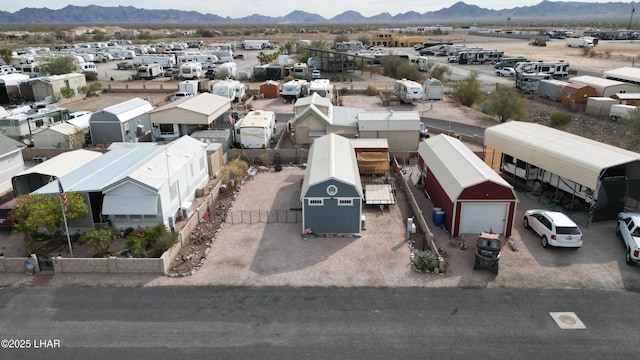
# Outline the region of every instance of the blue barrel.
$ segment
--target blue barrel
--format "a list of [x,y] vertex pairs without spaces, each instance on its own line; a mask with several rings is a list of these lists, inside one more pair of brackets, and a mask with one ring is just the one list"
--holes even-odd
[[441,210],[435,213],[434,221],[434,225],[439,227],[443,225],[444,221],[445,215],[444,211]]
[[435,222],[436,216],[436,214],[438,211],[442,211],[442,209],[438,207],[434,207],[432,213],[432,221]]

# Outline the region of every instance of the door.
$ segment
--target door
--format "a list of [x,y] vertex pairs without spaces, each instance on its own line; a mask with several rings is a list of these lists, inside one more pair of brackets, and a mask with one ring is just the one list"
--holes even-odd
[[492,231],[498,234],[504,234],[508,217],[509,203],[462,203],[460,218],[459,234],[475,234],[484,231]]

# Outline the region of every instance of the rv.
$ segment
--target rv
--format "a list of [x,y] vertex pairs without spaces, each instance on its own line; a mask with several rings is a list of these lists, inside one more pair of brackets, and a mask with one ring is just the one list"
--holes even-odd
[[211,51],[210,53],[218,58],[218,63],[234,62],[233,53],[230,51],[224,51],[220,50],[218,51]]
[[246,50],[261,50],[266,49],[270,47],[270,44],[269,40],[244,40],[242,44],[242,47]]
[[202,73],[202,65],[198,62],[189,62],[181,65],[179,71],[179,75],[184,78],[187,79],[196,79],[201,77]]
[[309,68],[307,64],[305,63],[295,63],[292,68],[291,75],[295,78],[306,78],[309,74]]
[[158,64],[163,67],[170,68],[176,66],[176,61],[174,55],[142,55],[136,56],[133,60],[133,65],[137,67],[138,66],[153,64]]
[[184,80],[186,81],[181,81],[178,85],[178,91],[181,92],[189,93],[195,95],[199,94],[200,86],[200,82],[197,80]]
[[569,63],[562,60],[558,61],[546,62],[542,61],[534,62],[533,61],[523,62],[519,62],[513,67],[516,72],[516,77],[519,78],[522,74],[531,73],[546,73],[550,75],[554,78],[559,79],[566,78],[569,74]]
[[285,103],[291,101],[289,102],[293,102],[297,99],[309,95],[309,84],[306,80],[298,79],[294,79],[284,84],[281,91],[280,95],[283,99]]
[[217,71],[220,77],[221,77],[225,76],[224,74],[226,73],[226,77],[233,78],[237,77],[237,66],[235,62],[226,62],[219,65]]
[[81,72],[91,72],[95,74],[97,76],[98,74],[97,69],[95,63],[91,62],[83,62],[85,63],[80,63],[78,66]]
[[143,65],[139,67],[138,67],[137,71],[138,77],[143,79],[150,80],[163,75],[163,68],[161,65],[157,64],[150,64],[146,65]]
[[253,149],[264,149],[269,147],[270,141],[274,138],[276,130],[276,124],[275,113],[271,111],[256,110],[258,111],[251,111],[242,119],[234,125],[235,142],[242,148]]
[[214,94],[232,99],[232,101],[240,101],[245,94],[245,88],[244,84],[239,81],[235,80],[228,79],[220,81],[210,82],[209,85],[210,92]]
[[394,94],[400,98],[403,103],[414,104],[422,99],[424,95],[422,85],[412,80],[403,79],[401,80],[396,80],[394,83]]
[[427,71],[436,64],[436,60],[437,59],[424,56],[419,56],[411,59],[411,63],[416,65],[420,71]]
[[205,53],[191,53],[187,54],[177,55],[177,63],[180,65],[191,62],[197,62],[201,64],[203,68],[213,67],[220,61],[216,55]]
[[491,50],[472,50],[468,51],[464,51],[459,53],[458,58],[458,64],[475,64],[494,63],[500,61],[504,53],[503,51]]
[[524,57],[503,57],[494,65],[495,69],[501,69],[505,67],[509,67],[513,68],[518,62],[525,62],[528,60]]
[[349,41],[347,42],[335,42],[332,47],[335,51],[347,52],[348,51],[359,51],[364,49],[365,48],[364,44],[360,41]]
[[592,48],[595,46],[594,42],[590,39],[582,37],[580,38],[566,38],[566,45],[569,47],[577,47],[581,48],[585,47]]
[[552,75],[545,73],[534,73],[530,74],[526,73],[520,76],[516,81],[516,88],[523,92],[532,94],[538,92],[539,82],[541,80],[548,80],[552,78]]
[[320,96],[327,98],[333,101],[333,90],[334,86],[330,82],[330,80],[326,79],[316,79],[311,82],[309,86],[309,95],[316,93]]
[[22,140],[27,145],[33,145],[30,141],[32,135],[48,128],[53,125],[69,120],[69,111],[65,108],[60,108],[55,105],[51,104],[44,108],[34,109],[28,108],[30,107],[13,109],[10,115],[0,119],[0,133],[15,139]]
[[610,119],[614,121],[618,121],[619,120],[628,118],[629,114],[633,111],[637,110],[638,108],[639,107],[629,105],[615,104],[617,105],[612,105],[610,111]]

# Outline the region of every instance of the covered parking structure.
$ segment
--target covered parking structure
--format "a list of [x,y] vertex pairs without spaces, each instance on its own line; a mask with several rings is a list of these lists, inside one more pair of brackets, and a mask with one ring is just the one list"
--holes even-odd
[[615,219],[618,212],[627,207],[637,207],[640,196],[640,154],[538,124],[525,122],[512,121],[485,129],[485,162],[502,172],[503,176],[524,185],[541,199],[548,199],[553,208],[557,206],[569,212],[584,210],[588,211],[587,225],[592,221],[601,221]]

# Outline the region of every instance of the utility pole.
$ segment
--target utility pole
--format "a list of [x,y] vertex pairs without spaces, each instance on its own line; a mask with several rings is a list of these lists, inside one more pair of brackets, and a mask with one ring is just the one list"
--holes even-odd
[[633,15],[635,11],[635,4],[633,4],[632,10],[629,23],[628,28],[628,30],[631,30],[631,26]]

